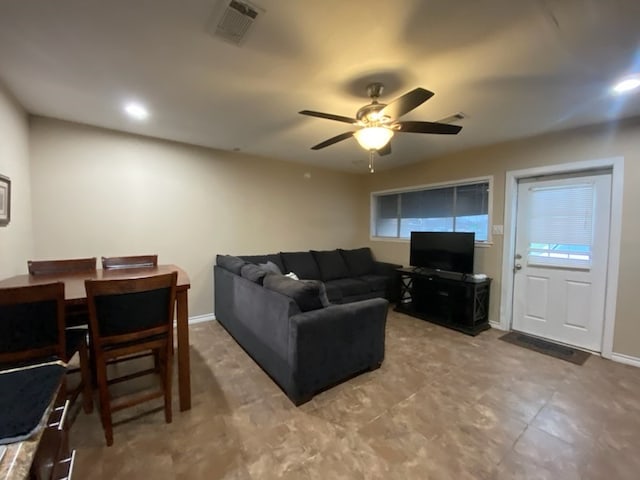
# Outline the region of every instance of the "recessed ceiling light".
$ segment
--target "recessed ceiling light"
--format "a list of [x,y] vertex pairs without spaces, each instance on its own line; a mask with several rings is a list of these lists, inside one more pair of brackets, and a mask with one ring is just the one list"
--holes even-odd
[[147,118],[149,114],[146,108],[142,105],[138,103],[132,102],[125,105],[124,111],[131,117],[137,120],[143,120]]
[[625,93],[631,91],[640,87],[640,75],[634,76],[627,77],[618,82],[612,89],[614,93]]

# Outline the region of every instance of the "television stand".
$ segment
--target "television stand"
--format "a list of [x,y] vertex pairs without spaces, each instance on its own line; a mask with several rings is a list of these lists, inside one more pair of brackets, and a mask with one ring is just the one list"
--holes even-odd
[[490,327],[488,320],[490,285],[492,279],[488,278],[481,281],[477,281],[460,274],[423,269],[405,268],[396,269],[400,291],[395,311],[403,313],[463,332],[474,336]]

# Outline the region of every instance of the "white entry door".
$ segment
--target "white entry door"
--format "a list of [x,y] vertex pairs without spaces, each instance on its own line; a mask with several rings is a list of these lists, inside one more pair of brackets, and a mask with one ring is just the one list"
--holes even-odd
[[611,173],[598,174],[543,180],[519,180],[518,195],[512,329],[597,352],[601,351],[603,333],[610,218],[611,190]]

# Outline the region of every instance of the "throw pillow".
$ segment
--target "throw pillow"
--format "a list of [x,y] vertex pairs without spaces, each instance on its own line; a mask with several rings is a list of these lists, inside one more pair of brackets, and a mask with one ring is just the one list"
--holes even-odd
[[241,256],[239,257],[248,262],[253,263],[257,265],[264,264],[271,262],[275,264],[279,269],[280,273],[284,271],[284,266],[281,259],[279,254],[277,252],[276,254],[256,255]]
[[368,247],[360,248],[359,249],[345,250],[340,249],[340,252],[350,272],[353,277],[358,277],[369,274],[374,273],[375,267],[375,263],[372,256],[371,251]]
[[350,276],[350,274],[346,264],[342,256],[338,250],[324,251],[315,251],[311,251],[315,258],[320,270],[321,278],[324,282],[332,280],[346,278]]
[[241,268],[241,276],[255,283],[262,285],[264,278],[269,272],[254,264],[248,263]]
[[264,288],[280,293],[289,297],[295,301],[302,312],[320,309],[323,305],[320,295],[322,282],[311,280],[295,280],[282,275],[267,275],[263,281]]
[[266,263],[262,263],[258,264],[259,267],[266,271],[270,273],[274,273],[279,275],[283,274],[280,268],[275,263],[271,261],[267,261]]
[[216,260],[217,265],[237,275],[241,275],[241,269],[247,262],[237,257],[229,255],[217,255]]

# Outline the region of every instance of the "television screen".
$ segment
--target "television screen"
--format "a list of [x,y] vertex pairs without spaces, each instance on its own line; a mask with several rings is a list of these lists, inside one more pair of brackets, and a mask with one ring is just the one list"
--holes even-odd
[[463,232],[411,232],[410,251],[410,266],[469,274],[473,273],[474,253],[475,234]]

